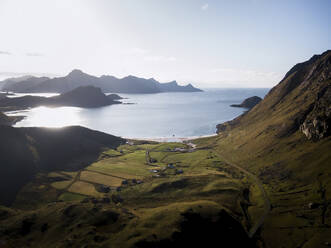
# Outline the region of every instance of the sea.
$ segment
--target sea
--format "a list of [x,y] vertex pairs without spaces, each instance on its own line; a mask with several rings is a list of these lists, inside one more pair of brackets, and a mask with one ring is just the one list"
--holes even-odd
[[[15,124],[15,127],[63,127],[73,125],[78,125],[110,134],[126,138],[149,139],[163,139],[166,141],[173,141],[184,138],[193,138],[212,135],[216,133],[216,125],[232,119],[242,114],[247,109],[241,108],[230,107],[231,104],[239,104],[245,99],[252,96],[258,96],[263,98],[269,90],[264,88],[244,88],[240,89],[206,89],[202,92],[182,93],[135,94],[119,94],[123,99],[123,104],[119,104],[96,108],[58,107],[59,108],[39,107],[21,111],[11,112],[7,112],[8,115],[22,115],[26,117],[23,120]],[[52,96],[55,94],[34,94],[32,95]],[[16,94],[11,97],[17,97],[28,94]]]

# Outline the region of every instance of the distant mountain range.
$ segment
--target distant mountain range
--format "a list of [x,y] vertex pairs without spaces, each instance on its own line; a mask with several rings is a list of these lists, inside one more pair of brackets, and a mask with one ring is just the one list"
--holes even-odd
[[111,94],[107,96],[100,90],[102,89],[92,86],[82,86],[76,88],[73,90],[54,97],[46,97],[26,95],[27,96],[9,98],[11,97],[4,97],[0,98],[0,110],[10,111],[36,107],[41,106],[49,106],[54,107],[67,106],[71,106],[85,108],[93,108],[111,105],[114,104],[119,104],[122,102],[115,101],[123,98],[115,94]]
[[165,83],[161,83],[152,78],[150,79],[139,78],[134,76],[128,76],[120,79],[113,76],[104,75],[100,77],[93,76],[85,73],[80,70],[75,69],[66,76],[64,77],[53,78],[28,76],[19,78],[11,78],[4,81],[0,82],[0,86],[3,91],[10,91],[18,93],[62,93],[70,91],[81,86],[89,86],[89,85],[101,88],[103,92],[108,93],[108,92],[121,93],[150,93],[173,92],[196,92],[203,91],[189,84],[185,86],[181,86],[175,81]]

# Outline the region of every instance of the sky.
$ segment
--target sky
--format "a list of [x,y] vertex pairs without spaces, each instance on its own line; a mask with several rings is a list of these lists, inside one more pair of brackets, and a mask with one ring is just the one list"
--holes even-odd
[[257,87],[268,88],[277,84],[291,67],[331,48],[331,0],[241,0],[112,0],[0,0],[0,79],[28,74],[40,76],[64,76],[74,69],[80,69],[87,73],[98,76],[103,75],[113,75],[120,78],[129,75],[147,78],[154,78],[162,82],[176,80],[181,84],[192,83],[196,86],[204,88],[243,87]]

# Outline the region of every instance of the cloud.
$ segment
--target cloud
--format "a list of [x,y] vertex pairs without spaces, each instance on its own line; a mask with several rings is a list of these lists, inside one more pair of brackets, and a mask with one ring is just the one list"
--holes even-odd
[[201,10],[205,11],[209,8],[209,4],[207,3],[201,6]]
[[164,56],[147,56],[143,58],[145,59],[144,60],[148,61],[157,62],[173,62],[177,60],[176,58],[172,56],[168,57]]
[[35,57],[45,56],[43,54],[39,53],[27,53],[24,55],[28,56]]
[[177,58],[173,56],[165,56],[156,54],[149,50],[143,48],[139,48],[137,47],[125,51],[124,53],[128,55],[133,56],[141,60],[142,60],[150,62],[173,62],[177,60]]
[[257,84],[272,83],[276,83],[280,81],[283,75],[279,74],[281,73],[250,70],[246,70],[233,68],[215,68],[210,70],[210,72],[214,74],[218,79],[220,82],[235,83],[250,83]]
[[11,55],[13,54],[7,51],[0,51],[0,55]]
[[132,55],[140,56],[149,53],[149,50],[148,50],[141,48],[135,47],[137,48],[133,48],[125,52],[126,53]]

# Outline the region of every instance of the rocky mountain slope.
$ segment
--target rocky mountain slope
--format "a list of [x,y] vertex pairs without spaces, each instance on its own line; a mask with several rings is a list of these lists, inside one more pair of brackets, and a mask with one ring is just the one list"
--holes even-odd
[[41,77],[43,78],[31,77],[17,82],[14,80],[9,80],[3,85],[2,90],[9,91],[26,93],[37,92],[45,92],[62,93],[70,91],[78,87],[90,85],[101,88],[103,92],[108,93],[108,92],[121,93],[149,93],[172,92],[197,92],[201,90],[194,87],[190,84],[185,86],[178,85],[176,81],[165,83],[160,83],[152,78],[150,79],[139,78],[134,76],[128,76],[120,79],[112,76],[105,76],[97,77],[89,75],[77,69],[70,72],[67,76],[50,79],[50,78]]
[[[257,176],[263,183],[272,207],[271,211],[268,215],[261,230],[261,235],[267,247],[281,247],[284,243],[288,247],[315,247],[323,247],[331,242],[329,238],[331,219],[331,169],[330,165],[331,157],[330,117],[331,63],[331,51],[327,51],[322,54],[313,56],[310,60],[296,65],[287,73],[282,81],[270,91],[262,101],[245,114],[231,121],[218,125],[218,137],[214,142],[219,152],[230,161],[245,168]],[[263,209],[261,202],[249,208],[252,213],[258,209]],[[251,199],[258,193],[251,189]]]

